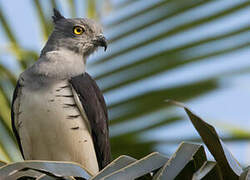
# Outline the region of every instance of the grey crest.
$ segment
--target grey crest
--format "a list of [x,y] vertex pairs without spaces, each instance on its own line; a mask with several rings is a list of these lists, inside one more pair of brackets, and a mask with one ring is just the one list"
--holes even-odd
[[54,23],[55,23],[61,19],[65,19],[65,17],[61,15],[59,11],[54,8],[53,10],[54,14],[52,17]]

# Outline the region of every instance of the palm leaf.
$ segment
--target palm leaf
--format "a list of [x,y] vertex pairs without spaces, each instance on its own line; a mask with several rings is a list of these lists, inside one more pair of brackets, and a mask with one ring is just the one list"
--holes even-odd
[[43,36],[46,41],[48,37],[51,29],[51,23],[48,23],[45,16],[44,10],[43,10],[39,1],[40,0],[34,0],[33,2],[34,4],[35,9],[36,7],[36,11],[38,14],[38,18],[40,22],[42,29]]
[[75,0],[68,0],[68,3],[70,10],[71,17],[76,17],[76,6],[75,8],[76,4],[75,6]]
[[98,18],[96,8],[96,0],[88,0],[87,3],[87,13],[88,17],[95,19]]

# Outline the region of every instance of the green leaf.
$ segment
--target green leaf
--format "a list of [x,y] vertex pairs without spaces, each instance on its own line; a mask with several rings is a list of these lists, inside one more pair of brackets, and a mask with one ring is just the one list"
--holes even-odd
[[249,180],[250,176],[250,167],[247,167],[242,173],[240,176],[239,180]]
[[[134,129],[128,129],[128,131],[124,133],[118,134],[115,135],[116,138],[127,137],[133,136],[133,137],[140,134],[150,130],[153,130],[166,125],[171,125],[169,124],[175,123],[179,121],[183,120],[183,117],[179,116],[175,116],[173,117],[168,117],[163,119],[163,120],[160,118],[154,118],[154,122],[153,122],[149,125],[144,126]],[[129,123],[118,123],[117,126],[123,126]],[[111,130],[113,126],[111,121]],[[166,110],[166,109],[167,108],[163,109]]]
[[128,166],[136,161],[137,160],[133,158],[125,155],[123,155],[114,160],[103,169],[96,175],[89,180],[97,180],[109,175],[109,174],[113,174],[112,173],[121,169],[127,166]]
[[32,1],[36,9],[36,11],[38,14],[38,18],[40,22],[42,29],[44,39],[47,40],[48,37],[51,29],[51,27],[47,21],[46,20],[45,14],[43,10],[39,1],[40,0],[35,0],[33,1]]
[[[8,163],[0,160],[0,167],[1,167],[7,164]],[[0,150],[1,150],[1,149],[0,148]]]
[[[114,82],[106,88],[104,89],[105,91],[109,90],[135,82],[149,77],[155,75],[159,74],[168,70],[171,70],[194,62],[198,62],[206,59],[211,57],[221,55],[244,47],[249,46],[249,42],[245,42],[243,41],[241,45],[236,45],[232,47],[229,47],[212,51],[213,52],[204,52],[199,54],[195,56],[194,53],[192,57],[186,56],[180,56],[180,54],[186,53],[190,51],[195,47],[197,48],[210,43],[221,40],[222,42],[227,40],[227,39],[232,37],[246,32],[250,30],[250,27],[245,27],[220,35],[214,37],[210,37],[202,39],[182,45],[175,48],[155,53],[151,56],[149,56],[140,60],[137,60],[133,63],[119,67],[112,71],[105,72],[95,77],[97,80],[102,81],[108,79],[113,80],[116,76],[115,83]],[[149,69],[146,71],[139,71],[139,69]],[[150,66],[152,68],[146,68]],[[127,75],[130,74],[130,76]]]
[[68,5],[70,9],[71,18],[72,17],[76,17],[76,13],[75,0],[68,0]]
[[[164,32],[162,29],[161,33],[154,33],[152,32],[153,30],[148,33],[147,38],[144,37],[143,34],[145,35],[145,30],[151,28],[152,30],[152,27],[146,27],[142,29],[138,29],[139,32],[132,34],[135,36],[140,37],[140,39],[136,41],[126,44],[121,47],[116,49],[116,51],[113,50],[112,52],[106,55],[100,57],[94,62],[102,63],[100,62],[106,61],[106,62],[110,61],[115,57],[119,55],[119,56],[128,52],[139,48],[143,46],[157,42],[165,38],[173,36],[179,34],[177,33],[182,33],[191,29],[193,29],[200,26],[210,22],[216,20],[221,17],[223,17],[227,15],[232,14],[245,8],[249,3],[250,2],[244,2],[244,1],[240,3],[229,7],[210,15],[192,20],[182,23],[180,23],[177,27],[174,23],[173,25],[170,24],[168,25],[173,28],[169,29],[166,29]],[[127,37],[121,38],[117,37],[119,40],[124,41]],[[162,23],[164,22],[160,21],[158,25],[158,27]],[[119,41],[115,43],[118,45]]]
[[22,160],[22,158],[16,143],[13,135],[11,132],[11,130],[6,126],[0,115],[0,142],[1,154],[3,159],[1,159],[9,162],[14,161],[18,161]]
[[240,175],[243,171],[239,164],[233,156],[219,137],[214,127],[204,121],[199,117],[182,104],[178,102],[173,101],[169,101],[174,104],[175,104],[184,108],[196,130],[197,130],[202,139],[217,162],[221,170],[224,179],[230,179],[234,180],[238,179]]
[[18,173],[24,171],[32,170],[50,176],[58,178],[68,177],[71,176],[85,178],[87,179],[90,178],[90,173],[79,164],[73,162],[51,161],[24,161],[26,162],[22,162],[12,163],[7,165],[0,168],[0,179],[15,178],[13,177],[19,176]]
[[[119,22],[117,21],[118,24],[115,26],[108,26],[108,27],[111,32],[108,31],[109,42],[113,42],[131,34],[135,33],[135,32],[146,28],[163,20],[180,15],[180,14],[192,9],[193,8],[209,3],[209,1],[197,0],[188,0],[190,1],[182,0],[175,1],[173,0],[169,0],[167,1],[151,1],[152,5],[152,6],[145,11],[144,12],[142,8],[138,8],[139,12],[134,16],[131,18],[126,19],[128,20],[123,20]],[[128,12],[125,14],[124,12],[124,15],[130,15],[132,14]],[[119,15],[119,11],[115,11],[118,13]],[[114,15],[117,16],[117,14]],[[131,7],[133,6],[132,4]]]
[[113,137],[109,140],[111,140],[112,154],[113,157],[118,157],[122,154],[126,154],[127,155],[132,156],[135,158],[139,158],[146,155],[154,150],[154,146],[158,143],[154,141],[148,142],[141,142],[138,137],[133,137],[135,136],[126,137],[126,136],[124,137]]
[[4,161],[10,162],[11,160],[9,156],[6,151],[6,149],[0,142],[0,167],[6,164]]
[[203,164],[207,159],[206,160],[206,155],[204,149],[202,145],[187,143],[183,142],[178,148],[176,152],[172,155],[165,165],[154,175],[153,180],[163,180],[170,179],[168,180],[181,179],[191,179],[194,172],[198,170]]
[[151,153],[151,154],[123,168],[118,170],[113,173],[102,178],[103,180],[107,180],[127,179],[134,179],[140,177],[149,173],[160,168],[163,164],[165,164],[168,159],[168,158],[160,154],[155,152],[156,153]]
[[51,2],[51,7],[57,9],[58,9],[58,7],[56,1],[57,0],[53,0],[49,1]]
[[16,76],[9,70],[1,64],[0,65],[0,74],[2,75],[6,75],[11,83],[13,84],[11,85],[15,85],[17,80]]
[[196,171],[193,175],[192,180],[209,180],[214,179],[219,180],[223,180],[222,175],[220,171],[220,169],[217,164],[216,162],[208,161],[206,161],[199,170]]
[[0,22],[2,26],[1,26],[10,42],[9,45],[10,43],[10,48],[13,53],[20,62],[23,67],[25,67],[25,63],[22,58],[22,50],[19,44],[19,43],[16,38],[13,31],[12,30],[12,29],[7,20],[1,7],[0,8]]
[[2,89],[0,89],[0,99],[1,105],[0,112],[0,116],[4,122],[6,126],[10,129],[11,129],[10,113],[10,108],[9,103],[6,96],[5,95],[2,91]]
[[[165,102],[164,103],[164,99],[169,98],[173,99],[186,100],[191,99],[195,97],[204,93],[206,93],[213,90],[217,88],[217,82],[213,79],[208,79],[203,81],[186,84],[183,84],[179,86],[165,89],[152,91],[150,92],[142,93],[135,97],[126,99],[126,100],[113,104],[109,105],[110,115],[111,113],[110,119],[112,122],[112,124],[118,123],[131,120],[133,118],[139,117],[149,113],[167,106]],[[112,117],[112,113],[119,112],[120,109],[127,109],[126,113],[125,113],[120,116],[114,118]]]
[[87,16],[90,18],[97,19],[98,18],[96,10],[96,0],[87,0],[87,10],[86,8],[87,12]]

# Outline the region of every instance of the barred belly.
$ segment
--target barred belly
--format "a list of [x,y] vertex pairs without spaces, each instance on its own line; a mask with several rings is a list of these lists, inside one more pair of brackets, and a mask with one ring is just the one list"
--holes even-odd
[[67,161],[73,161],[81,164],[91,172],[89,173],[96,174],[98,171],[98,165],[88,120],[84,111],[80,104],[77,96],[66,79],[65,80],[46,87],[35,91],[28,88],[22,87],[19,100],[14,103],[19,103],[19,112],[16,113],[16,117],[15,126],[19,133],[25,160],[44,160]]

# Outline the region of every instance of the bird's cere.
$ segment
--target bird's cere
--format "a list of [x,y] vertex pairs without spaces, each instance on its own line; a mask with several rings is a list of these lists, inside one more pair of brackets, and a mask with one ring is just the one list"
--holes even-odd
[[103,34],[98,35],[94,40],[93,38],[93,42],[96,46],[100,46],[104,47],[104,51],[106,51],[107,47],[107,41]]

